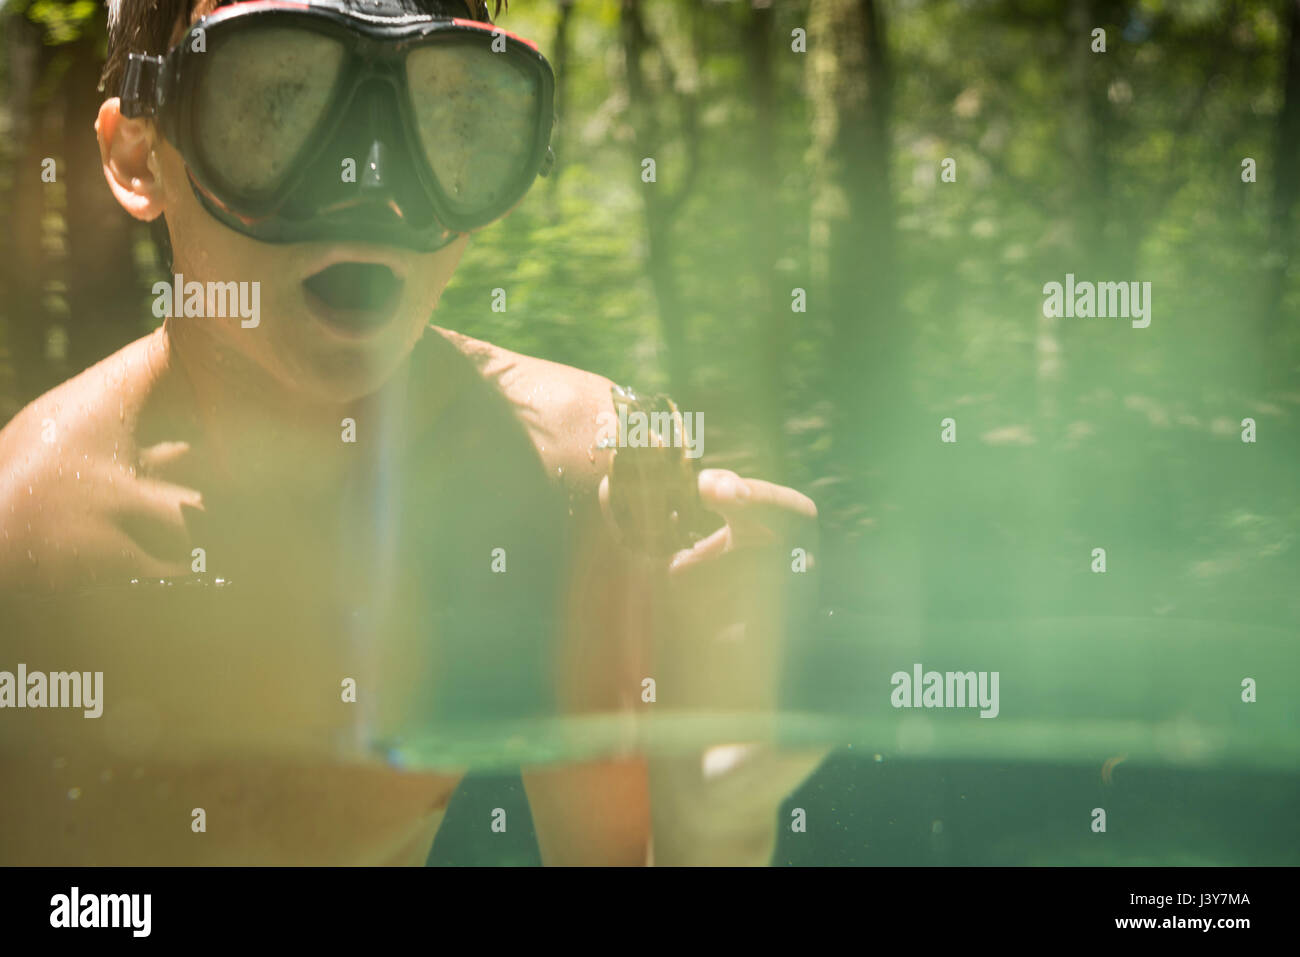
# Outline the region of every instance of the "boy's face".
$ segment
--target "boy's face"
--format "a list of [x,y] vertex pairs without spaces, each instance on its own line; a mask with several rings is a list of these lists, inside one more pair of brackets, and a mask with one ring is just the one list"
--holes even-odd
[[[155,128],[119,116],[106,118],[103,108],[97,126],[106,161],[120,157],[118,174],[109,173],[109,182],[127,210],[142,219],[165,213],[173,247],[174,269],[184,281],[259,283],[259,322],[246,329],[239,319],[179,318],[171,320],[178,333],[202,343],[202,348],[226,370],[243,364],[223,362],[222,355],[238,354],[265,370],[283,386],[307,399],[346,401],[374,392],[400,367],[426,329],[432,313],[468,243],[468,234],[458,235],[450,244],[431,254],[394,246],[332,240],[276,243],[258,241],[222,224],[202,206],[188,180],[185,159]],[[179,42],[190,24],[219,6],[215,0],[201,0],[188,23],[178,23],[172,42]],[[150,189],[149,203],[143,205],[135,189]],[[143,129],[146,142],[131,146]],[[357,289],[367,292],[358,303]]]
[[[236,352],[255,362],[291,390],[324,399],[349,400],[371,393],[388,380],[418,342],[469,241],[465,234],[435,253],[422,253],[395,247],[334,242],[264,243],[227,228],[202,207],[187,181],[184,160],[171,145],[160,139],[155,148],[176,270],[185,280],[260,282],[260,321],[255,328],[243,328],[239,319],[177,319],[173,322],[199,324],[217,350]],[[363,310],[340,308],[333,297],[319,297],[312,289],[332,283],[344,287],[368,282],[373,290]]]

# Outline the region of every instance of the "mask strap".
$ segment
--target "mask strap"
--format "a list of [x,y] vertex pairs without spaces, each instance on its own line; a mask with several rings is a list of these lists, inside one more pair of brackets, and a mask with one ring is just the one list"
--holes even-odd
[[120,95],[120,110],[123,116],[130,118],[156,115],[159,95],[158,82],[165,58],[137,53],[130,53]]
[[169,230],[164,215],[160,215],[149,223],[151,238],[154,244],[160,264],[165,263],[167,272],[171,272],[174,265],[174,255],[170,240]]

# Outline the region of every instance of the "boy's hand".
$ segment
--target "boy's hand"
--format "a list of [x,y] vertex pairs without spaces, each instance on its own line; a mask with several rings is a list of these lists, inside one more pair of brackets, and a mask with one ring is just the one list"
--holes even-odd
[[807,638],[801,633],[816,607],[815,555],[818,535],[816,506],[809,498],[792,489],[718,469],[702,470],[698,482],[701,505],[726,521],[721,528],[671,557],[665,586],[667,613],[655,646],[659,700],[670,706],[731,712],[757,712],[756,717],[769,716],[778,707],[778,681],[789,643]]
[[[815,556],[818,534],[815,503],[795,490],[723,470],[706,469],[697,476],[701,506],[725,519],[724,526],[669,559],[653,656],[657,701],[649,707],[675,713],[696,711],[749,718],[757,738],[769,731],[780,708],[781,675],[789,644],[809,638],[802,631],[816,607]],[[773,850],[779,805],[819,764],[825,752],[783,752],[768,744],[729,748],[721,741],[720,746],[692,756],[649,760],[656,863],[767,864]]]

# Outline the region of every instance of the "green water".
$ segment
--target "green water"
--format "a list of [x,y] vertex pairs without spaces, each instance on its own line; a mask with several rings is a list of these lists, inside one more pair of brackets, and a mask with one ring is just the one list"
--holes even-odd
[[[474,834],[481,806],[513,800],[511,765],[605,754],[683,754],[728,741],[763,741],[777,747],[833,749],[823,766],[787,798],[774,821],[779,837],[774,862],[787,864],[1250,865],[1300,864],[1300,575],[1295,441],[1287,431],[1266,449],[1196,431],[1173,435],[1125,422],[1120,414],[1096,414],[1092,421],[1110,446],[1097,449],[958,447],[913,442],[884,457],[874,487],[876,520],[861,536],[829,536],[824,552],[825,593],[838,601],[788,637],[778,702],[768,713],[675,712],[644,706],[578,720],[541,720],[508,729],[419,733],[396,751],[404,761],[433,766],[457,758],[482,769],[459,792],[429,861],[531,863],[537,853],[527,832],[495,845]],[[893,708],[891,676],[919,665],[927,672],[999,672],[997,717],[982,720],[975,708]],[[790,829],[793,808],[807,813],[807,831]],[[1106,811],[1106,832],[1091,829],[1094,808]],[[1094,547],[1106,548],[1105,572],[1094,565]]]
[[[777,818],[788,822],[792,808],[805,808],[809,828],[802,834],[780,826],[773,864],[803,866],[1037,866],[1120,866],[1295,865],[1300,862],[1300,781],[1294,773],[1155,768],[1127,762],[1116,767],[1108,786],[1100,780],[1099,765],[992,761],[909,761],[863,754],[848,747],[837,752],[783,804]],[[485,774],[469,777],[456,792],[429,858],[430,865],[539,865],[540,859],[523,789],[518,776]],[[481,824],[496,806],[505,809],[511,821],[525,822],[503,834],[487,834]],[[1091,809],[1100,806],[1108,811],[1107,833],[1093,833],[1089,827]]]
[[[609,715],[456,725],[410,732],[404,741],[387,744],[392,761],[404,766],[497,768],[529,760],[545,762],[634,753],[673,753],[731,741],[764,740],[791,748],[830,743],[913,758],[1085,762],[1117,754],[1158,767],[1232,767],[1265,770],[1300,770],[1300,682],[1294,636],[1284,631],[1214,622],[1121,618],[927,624],[854,618],[847,639],[840,624],[795,644],[787,662],[786,693],[780,708],[764,714],[657,711],[651,704]],[[980,662],[1000,663],[999,711],[989,719],[980,718],[978,708],[893,707],[890,674],[912,670],[914,661],[943,672],[976,670]],[[1252,676],[1267,689],[1259,701],[1242,702],[1241,680]]]

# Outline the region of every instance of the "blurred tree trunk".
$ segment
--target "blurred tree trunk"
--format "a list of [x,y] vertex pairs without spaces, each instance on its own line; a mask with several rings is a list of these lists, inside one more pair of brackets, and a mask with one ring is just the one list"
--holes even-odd
[[[1094,0],[1072,0],[1059,21],[1064,45],[1069,109],[1061,111],[1061,135],[1072,170],[1072,189],[1067,192],[1069,207],[1061,215],[1073,227],[1064,250],[1069,268],[1080,280],[1106,276],[1104,230],[1107,217],[1108,193],[1106,132],[1103,115],[1104,105],[1097,98],[1105,95],[1106,62],[1100,58],[1110,55],[1115,36],[1107,35],[1108,53],[1094,53],[1092,30],[1099,26]],[[1069,353],[1077,368],[1088,369],[1091,365],[1089,335],[1092,326],[1070,326],[1060,317],[1049,317],[1039,308],[1037,318],[1035,385],[1035,405],[1038,418],[1050,422],[1060,414],[1062,380],[1066,378],[1066,338],[1072,339]],[[1064,280],[1052,270],[1053,280]]]
[[97,34],[90,33],[66,48],[72,55],[71,66],[62,78],[63,121],[61,152],[65,168],[67,257],[63,264],[70,321],[68,359],[74,373],[83,370],[143,334],[142,303],[134,256],[135,222],[118,206],[105,182],[93,126],[102,97],[96,89],[102,62],[96,54]]
[[1110,217],[1110,181],[1108,103],[1107,96],[1110,57],[1117,55],[1114,46],[1120,39],[1112,29],[1107,31],[1107,53],[1093,53],[1092,29],[1105,26],[1106,20],[1098,0],[1073,0],[1064,19],[1066,49],[1068,54],[1071,105],[1063,119],[1063,134],[1074,168],[1074,216],[1076,241],[1073,252],[1082,269],[1107,271],[1109,267],[1105,229]]
[[[629,117],[633,132],[633,149],[637,176],[641,177],[644,158],[656,159],[656,182],[642,184],[648,253],[648,270],[655,294],[666,353],[665,362],[671,389],[686,408],[692,403],[693,367],[688,347],[685,315],[674,260],[674,226],[679,208],[691,190],[698,161],[698,135],[695,123],[695,94],[681,94],[675,87],[672,69],[647,30],[641,0],[621,0],[620,36],[625,59]],[[683,169],[670,169],[663,165],[668,134],[659,120],[659,99],[671,100],[680,122],[686,157]],[[658,52],[666,89],[653,90],[647,79],[643,57]]]
[[575,0],[558,0],[559,10],[552,48],[556,81],[554,108],[557,120],[552,139],[556,160],[548,186],[549,191],[554,197],[561,167],[566,161],[565,149],[568,126],[566,122],[568,92],[569,37]]
[[789,306],[789,290],[781,290],[776,266],[783,253],[779,225],[778,189],[780,182],[776,127],[776,66],[773,55],[775,13],[769,0],[752,0],[746,35],[747,84],[754,103],[754,128],[748,160],[750,181],[758,186],[752,202],[757,228],[750,232],[751,250],[747,258],[758,278],[759,292],[754,320],[756,333],[747,386],[747,404],[762,425],[759,433],[762,444],[755,470],[779,483],[786,479],[785,454],[786,363],[789,358],[789,331],[785,329]]
[[1281,79],[1284,98],[1283,106],[1278,115],[1276,133],[1276,151],[1273,166],[1275,179],[1273,213],[1274,254],[1271,280],[1261,331],[1269,338],[1281,331],[1281,314],[1287,278],[1294,257],[1295,231],[1294,211],[1300,186],[1295,167],[1300,151],[1300,0],[1286,0],[1287,13],[1282,55],[1285,70]]
[[48,140],[48,111],[36,102],[36,90],[52,52],[42,44],[41,31],[24,17],[16,15],[7,18],[6,39],[9,57],[10,105],[13,122],[13,151],[14,167],[5,205],[9,212],[0,253],[0,265],[6,290],[4,308],[8,322],[8,335],[14,372],[15,403],[21,407],[52,384],[43,354],[47,319],[42,294],[44,259],[42,244],[42,221],[49,191],[41,180],[42,160],[52,154]]
[[[12,178],[4,203],[9,213],[0,251],[0,279],[5,287],[4,304],[14,377],[5,398],[8,406],[20,406],[114,351],[141,333],[139,283],[133,255],[134,223],[116,204],[104,182],[93,126],[101,98],[97,90],[104,25],[97,17],[76,35],[50,43],[41,26],[16,13],[7,19],[10,108],[13,119]],[[55,181],[47,182],[42,176],[46,159],[55,160]]]
[[813,266],[817,287],[809,291],[808,319],[830,318],[827,362],[832,410],[833,468],[849,481],[842,494],[855,504],[867,501],[864,474],[870,464],[882,466],[895,457],[916,411],[910,396],[908,327],[900,314],[893,198],[890,185],[891,131],[891,74],[887,58],[883,17],[875,0],[812,0],[809,14],[807,63],[813,120],[812,149],[817,184],[812,217]]

